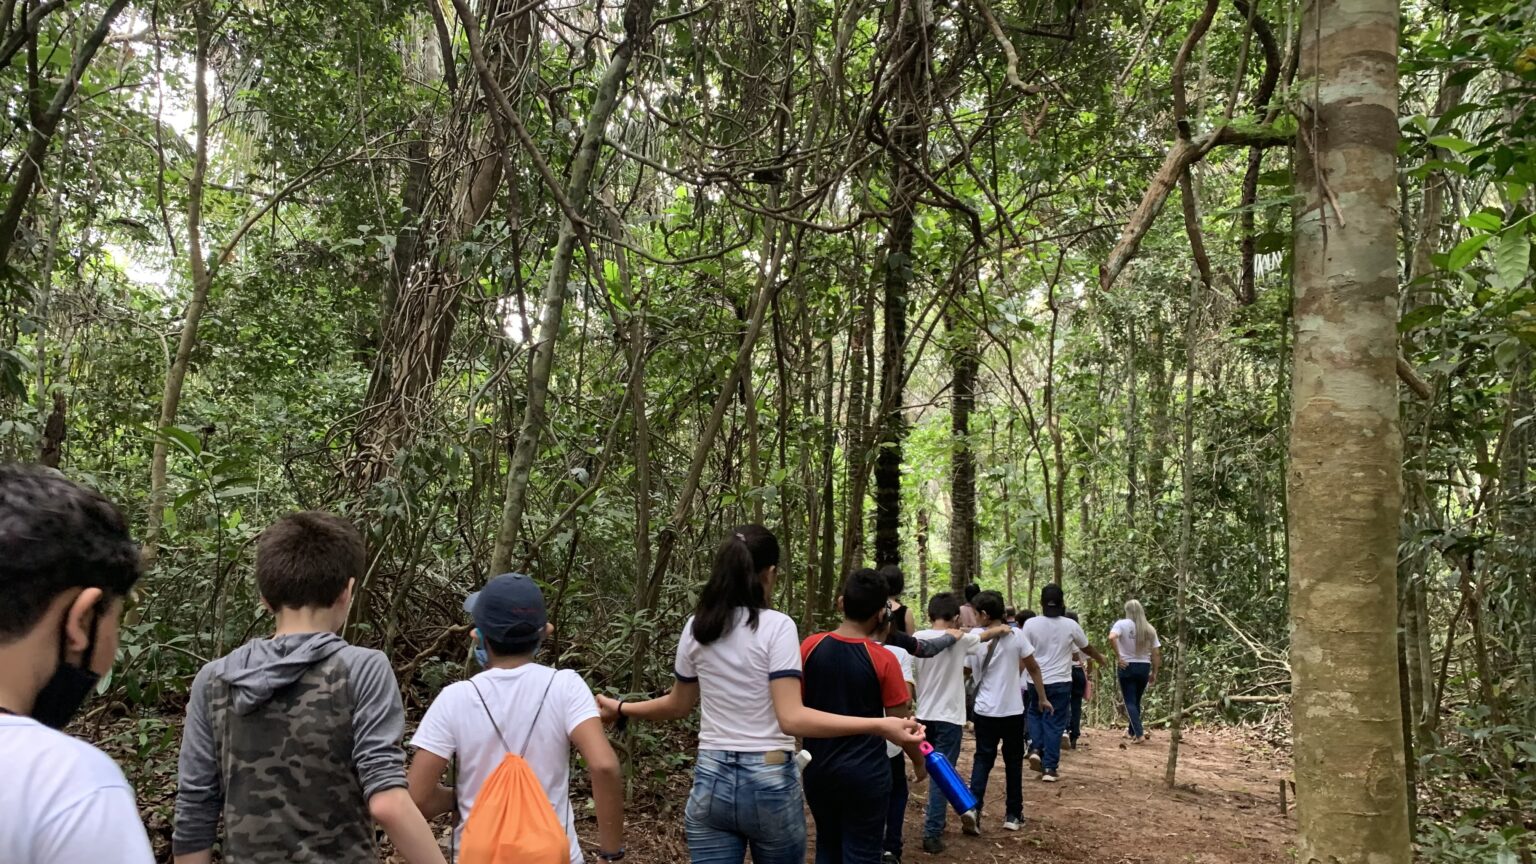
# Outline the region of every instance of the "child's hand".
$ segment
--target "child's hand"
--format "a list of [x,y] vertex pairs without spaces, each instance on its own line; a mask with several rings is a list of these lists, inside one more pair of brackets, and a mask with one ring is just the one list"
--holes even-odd
[[953,637],[958,641],[966,635],[966,631],[954,628],[951,628],[942,632]]
[[885,717],[877,720],[879,735],[897,745],[904,747],[910,744],[917,744],[925,740],[925,729],[916,719],[896,717]]
[[596,701],[602,723],[606,726],[612,726],[619,718],[619,701],[610,697],[596,694]]

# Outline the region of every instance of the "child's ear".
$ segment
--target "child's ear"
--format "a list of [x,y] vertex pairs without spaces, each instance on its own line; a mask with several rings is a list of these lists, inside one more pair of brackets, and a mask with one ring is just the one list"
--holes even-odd
[[554,630],[553,623],[547,622],[544,628],[543,634],[546,639],[553,637]]
[[840,595],[836,598],[835,606],[839,614],[844,614],[844,597]]

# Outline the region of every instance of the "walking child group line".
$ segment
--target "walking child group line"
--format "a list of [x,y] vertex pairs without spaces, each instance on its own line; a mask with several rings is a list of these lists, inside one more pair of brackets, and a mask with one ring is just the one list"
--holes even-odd
[[[900,863],[910,786],[926,784],[924,746],[954,765],[968,721],[977,741],[968,790],[977,804],[959,815],[963,834],[989,832],[988,778],[1000,753],[1005,770],[1001,829],[1017,831],[1024,825],[1024,765],[1048,783],[1059,777],[1063,744],[1075,749],[1094,664],[1107,662],[1066,607],[1060,585],[1044,587],[1039,614],[1012,611],[991,591],[937,594],[927,604],[928,628],[917,630],[898,568],[858,569],[846,577],[838,601],[841,625],[801,639],[791,618],[771,608],[781,550],[772,532],[753,524],[727,534],[675,649],[675,685],[662,697],[633,702],[595,694],[577,672],[541,666],[535,659],[550,629],[540,588],[528,575],[503,574],[466,599],[480,672],[440,691],[404,750],[405,715],[388,657],[339,637],[366,561],[362,539],[351,523],[330,514],[306,511],[277,520],[258,537],[254,577],[276,629],[203,666],[192,683],[178,766],[172,849],[176,864],[210,862],[215,848],[231,864],[378,862],[376,824],[409,864],[581,864],[585,859],[569,794],[572,746],[589,773],[598,826],[597,860],[625,858],[622,771],[604,728],[679,720],[700,709],[698,752],[683,821],[692,864],[779,864],[804,864],[808,850],[806,807],[815,823],[817,864]],[[48,469],[7,466],[0,469],[0,857],[2,864],[150,863],[154,860],[132,790],[119,767],[96,747],[61,733],[116,658],[123,607],[140,574],[139,552],[119,511],[104,498]],[[1109,634],[1129,715],[1129,738],[1143,740],[1139,703],[1160,662],[1157,634],[1134,599]],[[943,854],[949,804],[938,783],[929,783],[922,829],[922,851]],[[448,857],[427,821],[448,812],[455,818]]]

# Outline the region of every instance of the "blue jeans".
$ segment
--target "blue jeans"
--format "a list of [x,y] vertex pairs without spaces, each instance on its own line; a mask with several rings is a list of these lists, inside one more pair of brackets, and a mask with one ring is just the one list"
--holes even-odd
[[1087,685],[1086,672],[1082,666],[1074,666],[1072,670],[1072,681],[1070,722],[1068,732],[1071,743],[1075,745],[1080,736],[1081,730],[1082,707]]
[[888,803],[883,849],[900,859],[904,851],[903,838],[904,816],[909,797],[909,784],[906,773],[905,763],[907,758],[903,753],[890,758],[891,788]]
[[685,809],[685,831],[692,864],[742,864],[749,846],[754,864],[804,864],[807,843],[802,791],[797,768],[787,752],[781,764],[766,764],[767,753],[703,750],[698,751],[693,787]]
[[[954,766],[961,748],[962,726],[942,721],[920,721],[925,725],[928,742]],[[923,836],[927,838],[938,837],[944,833],[949,805],[938,783],[930,780],[928,784],[928,798],[925,815]]]
[[974,721],[976,746],[969,787],[978,800],[978,809],[983,806],[990,772],[1001,747],[1005,771],[1005,819],[1012,821],[1023,817],[1022,782],[1022,765],[1024,754],[1024,716],[989,717],[978,714]]
[[[805,797],[816,826],[815,864],[880,864],[887,822],[887,807],[890,791],[889,760],[882,759],[880,764],[858,772],[854,777],[849,770],[819,768],[814,760],[808,767],[805,777]],[[759,860],[754,852],[754,864]]]
[[1118,680],[1123,694],[1129,721],[1128,732],[1134,739],[1144,735],[1141,720],[1141,702],[1149,681],[1151,670],[1151,664],[1146,662],[1133,662],[1118,671]]
[[1051,713],[1042,713],[1040,705],[1031,705],[1028,710],[1028,721],[1030,730],[1031,748],[1041,754],[1043,769],[1054,772],[1059,766],[1061,747],[1060,739],[1070,720],[1071,681],[1044,685],[1045,695],[1053,709]]

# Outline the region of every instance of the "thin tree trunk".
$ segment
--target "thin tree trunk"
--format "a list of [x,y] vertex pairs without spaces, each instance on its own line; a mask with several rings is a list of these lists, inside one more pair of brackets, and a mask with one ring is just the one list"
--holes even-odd
[[1397,349],[1398,263],[1396,255],[1397,93],[1398,4],[1393,0],[1309,0],[1304,11],[1300,75],[1302,106],[1296,169],[1293,412],[1289,454],[1290,617],[1295,769],[1299,826],[1298,861],[1334,864],[1407,864],[1411,857],[1396,656],[1396,566],[1401,500],[1402,449],[1398,426]]
[[975,457],[970,438],[970,417],[974,408],[976,381],[979,364],[975,346],[966,325],[951,326],[951,335],[955,342],[952,359],[951,490],[952,515],[950,529],[951,587],[958,590],[975,581],[978,575],[974,551],[976,536],[976,500]]
[[1176,785],[1177,767],[1183,725],[1188,663],[1187,606],[1190,579],[1194,505],[1194,491],[1192,483],[1194,451],[1193,435],[1194,431],[1193,417],[1196,325],[1202,286],[1206,284],[1203,277],[1192,277],[1185,329],[1184,403],[1182,409],[1183,433],[1181,467],[1182,502],[1175,598],[1174,687],[1170,718],[1170,743],[1165,768],[1165,784],[1171,788]]
[[[209,106],[206,77],[211,37],[207,5],[200,3],[195,13],[196,26],[194,72],[194,132],[196,139],[193,170],[189,182],[186,219],[188,238],[188,253],[192,293],[184,313],[177,349],[165,379],[157,430],[164,430],[175,422],[201,318],[206,309],[212,281],[203,251],[202,208],[209,153]],[[141,552],[146,568],[153,563],[157,555],[166,502],[168,443],[161,434],[156,439],[152,451],[150,496],[146,519],[145,540]]]
[[929,544],[930,516],[928,508],[924,507],[919,509],[916,515],[916,538],[921,607],[923,611],[919,616],[926,613],[929,597]]
[[584,210],[590,198],[590,185],[608,123],[618,103],[619,89],[640,42],[647,36],[653,0],[630,0],[624,14],[625,38],[616,49],[599,83],[564,195],[577,214],[564,214],[542,301],[541,317],[528,380],[526,402],[519,435],[510,461],[502,517],[491,560],[490,574],[502,573],[510,564],[521,527],[531,469],[547,422],[546,404],[557,344],[563,327],[563,310],[575,249],[584,228],[572,218]]

